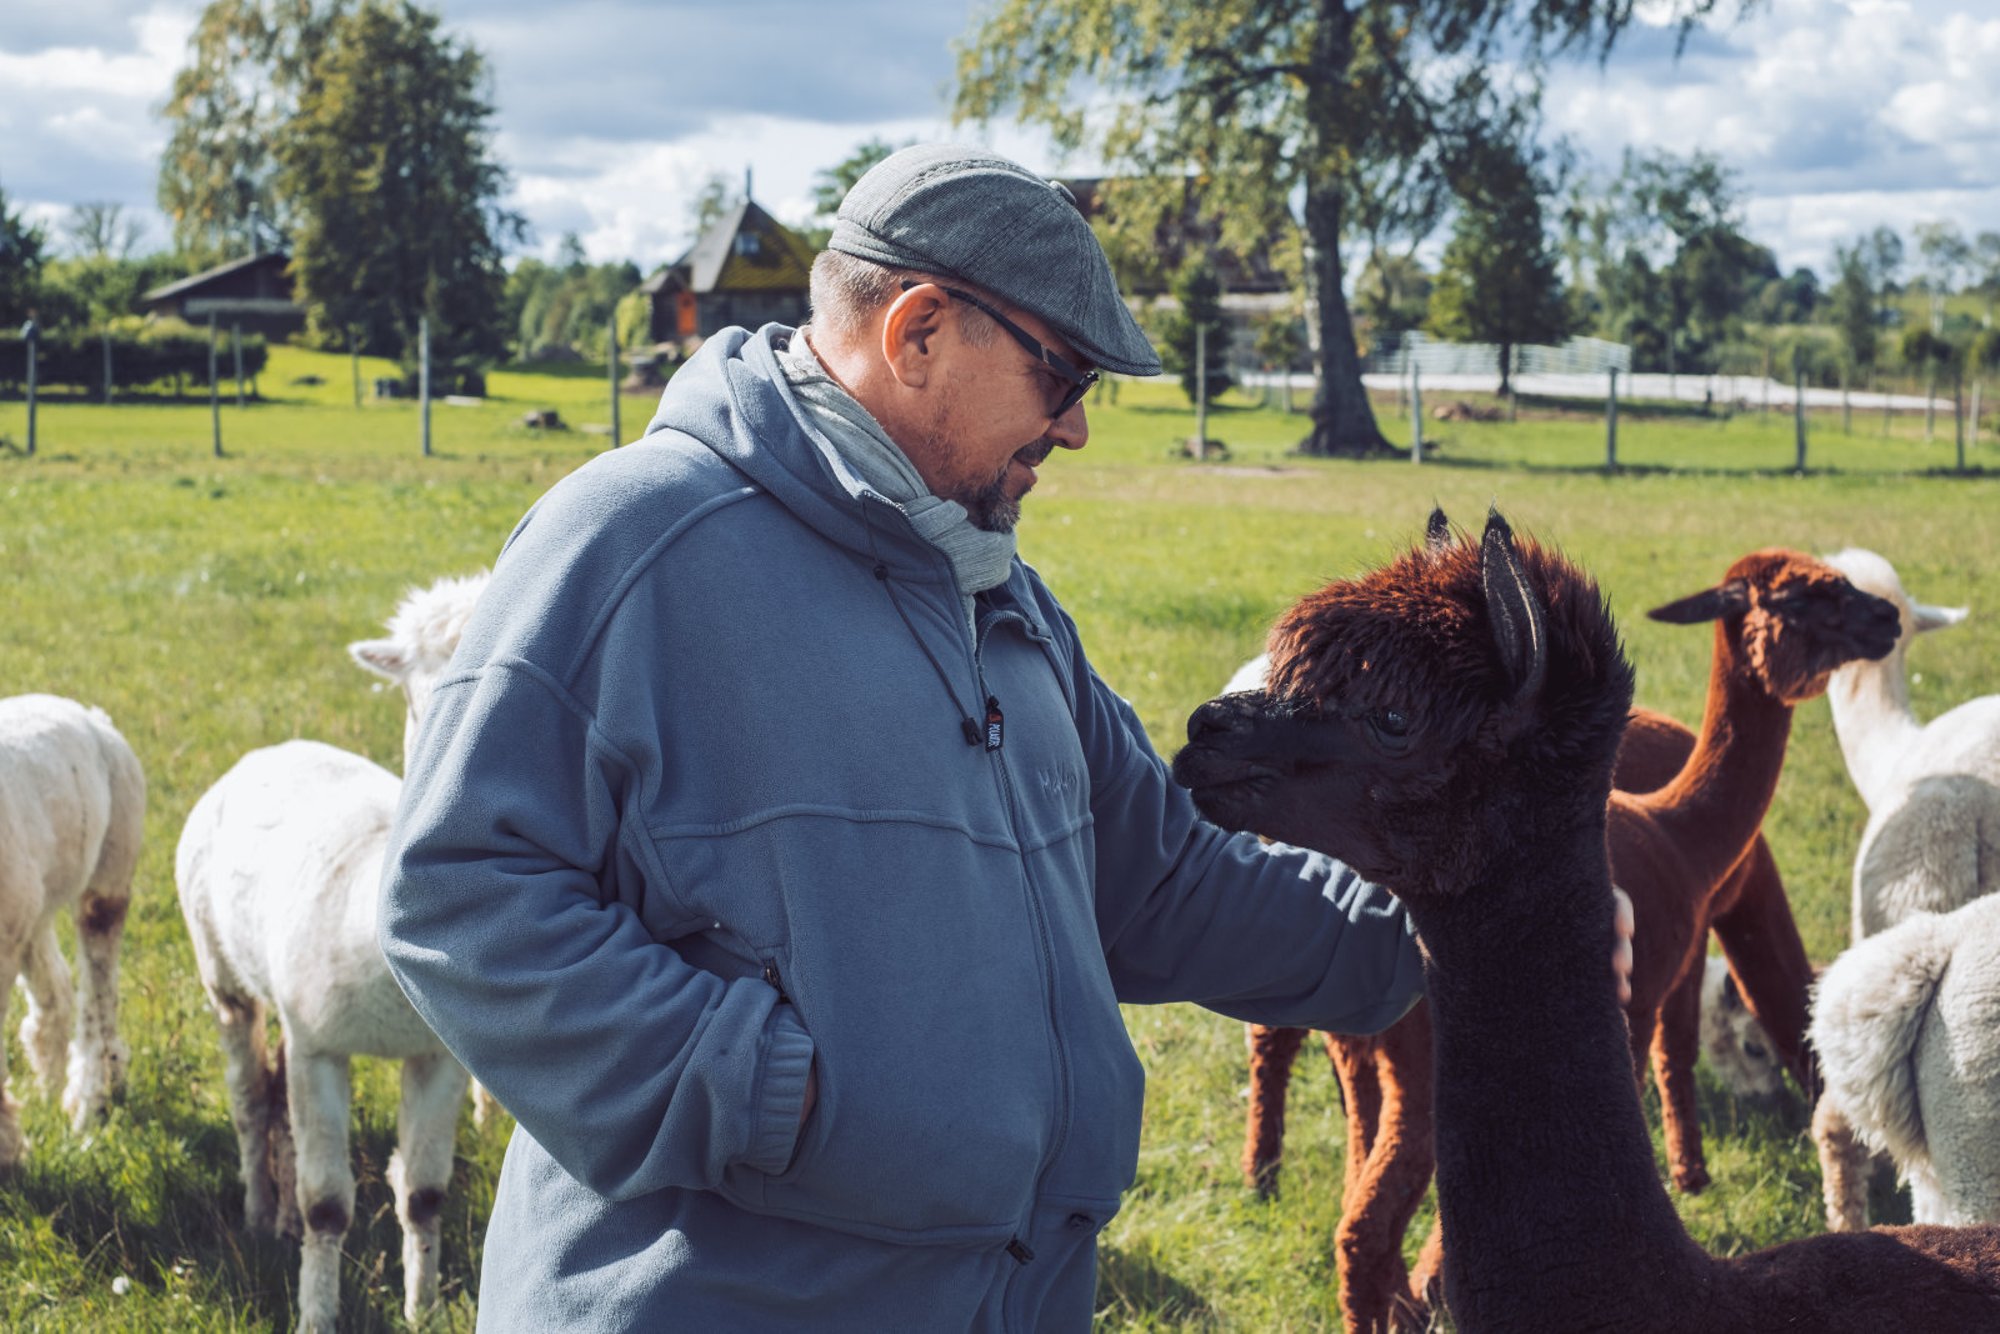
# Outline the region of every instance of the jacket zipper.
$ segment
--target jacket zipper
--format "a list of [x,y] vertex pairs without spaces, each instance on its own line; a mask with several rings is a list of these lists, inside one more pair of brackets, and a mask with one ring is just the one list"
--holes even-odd
[[[1069,1060],[1058,1019],[1055,956],[1052,933],[1037,880],[1025,853],[1022,858],[1024,889],[1040,946],[1048,1027],[1057,1073],[1056,1103],[1057,1121],[1049,1150],[1037,1175],[1037,1197],[1041,1194],[1041,1184],[1065,1148],[1071,1120],[1071,1074]],[[1018,806],[1005,760],[995,749],[992,758],[1009,824],[1019,840]],[[972,664],[981,697],[990,699],[980,659],[980,639],[976,630],[972,643]],[[1027,1258],[1017,1253],[1014,1258],[1024,1265],[1033,1253],[1022,1246]]]

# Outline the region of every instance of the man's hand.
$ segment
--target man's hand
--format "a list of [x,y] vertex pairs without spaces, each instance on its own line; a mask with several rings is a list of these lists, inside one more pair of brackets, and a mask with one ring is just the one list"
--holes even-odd
[[[1633,940],[1636,929],[1635,913],[1632,902],[1625,892],[1614,887],[1615,911],[1614,921],[1615,941],[1612,963],[1618,986],[1618,997],[1621,1005],[1629,1005],[1632,999],[1631,977],[1634,964]],[[811,1086],[809,1082],[808,1107],[811,1099]]]

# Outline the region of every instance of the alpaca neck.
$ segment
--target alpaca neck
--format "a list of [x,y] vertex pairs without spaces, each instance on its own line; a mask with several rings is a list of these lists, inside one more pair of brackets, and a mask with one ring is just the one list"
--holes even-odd
[[[1605,1293],[1618,1293],[1618,1302],[1659,1300],[1706,1262],[1682,1228],[1657,1176],[1650,1139],[1635,1089],[1627,1029],[1612,977],[1613,910],[1601,806],[1597,818],[1579,817],[1568,834],[1527,839],[1499,853],[1464,892],[1409,905],[1427,955],[1427,991],[1435,1033],[1437,1178],[1441,1227],[1450,1244],[1447,1300],[1461,1328],[1538,1328],[1536,1312],[1590,1310]],[[1550,1255],[1588,1257],[1588,1262],[1552,1271]]]
[[1662,789],[1632,800],[1673,837],[1695,880],[1712,886],[1720,882],[1758,832],[1782,771],[1793,711],[1791,706],[1773,697],[1757,683],[1729,623],[1717,625],[1708,695],[1696,746],[1680,773]]
[[1851,779],[1869,807],[1874,809],[1891,794],[1896,763],[1916,741],[1923,728],[1910,705],[1906,671],[1907,631],[1887,657],[1877,662],[1856,661],[1837,670],[1829,683],[1828,696],[1836,732]]

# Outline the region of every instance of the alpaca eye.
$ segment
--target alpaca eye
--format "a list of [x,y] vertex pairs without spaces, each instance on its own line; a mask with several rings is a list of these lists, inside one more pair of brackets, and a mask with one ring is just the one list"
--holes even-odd
[[1762,1045],[1751,1040],[1744,1043],[1744,1051],[1750,1058],[1760,1061],[1767,1059],[1768,1053]]
[[1393,709],[1379,709],[1367,714],[1365,721],[1377,741],[1387,749],[1400,750],[1406,748],[1409,744],[1411,728],[1410,720],[1402,711]]

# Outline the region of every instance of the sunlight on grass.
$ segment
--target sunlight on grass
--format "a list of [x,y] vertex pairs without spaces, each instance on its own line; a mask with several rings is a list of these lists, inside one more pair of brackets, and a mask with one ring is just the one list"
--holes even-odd
[[[600,374],[495,371],[484,405],[434,408],[437,457],[420,458],[414,404],[354,400],[346,358],[278,347],[258,386],[266,401],[222,409],[226,458],[211,457],[207,403],[44,404],[39,457],[0,454],[0,571],[10,594],[0,649],[0,694],[47,690],[101,705],[118,721],[149,771],[151,809],[122,982],[125,1030],[135,1052],[132,1088],[107,1125],[79,1140],[10,1058],[34,1146],[26,1171],[0,1190],[0,1327],[45,1329],[282,1329],[288,1326],[296,1251],[245,1235],[219,1056],[172,890],[172,849],[190,805],[243,751],[294,736],[316,737],[398,767],[402,709],[346,660],[345,643],[374,633],[406,586],[488,564],[521,514],[549,485],[609,446],[607,388]],[[1602,424],[1592,412],[1526,405],[1518,423],[1435,423],[1429,463],[1320,461],[1291,455],[1304,419],[1227,399],[1209,419],[1231,458],[1197,464],[1175,454],[1193,419],[1174,386],[1126,384],[1090,408],[1090,448],[1052,459],[1029,505],[1020,545],[1079,622],[1099,673],[1132,701],[1158,746],[1174,749],[1188,712],[1258,648],[1274,614],[1322,581],[1371,566],[1416,538],[1433,501],[1470,526],[1497,502],[1518,527],[1564,546],[1607,588],[1638,671],[1640,700],[1694,723],[1702,712],[1710,632],[1652,623],[1643,610],[1714,583],[1734,557],[1757,546],[1871,547],[1890,557],[1921,599],[1974,607],[1971,621],[1912,650],[1913,698],[1921,716],[1995,687],[2000,621],[1984,579],[2000,562],[1995,476],[1948,477],[1949,434],[1927,445],[1915,420],[1839,435],[1836,416],[1817,422],[1809,476],[1793,478],[1790,418],[1749,413],[1714,419],[1626,410],[1619,445],[1627,474],[1602,475]],[[1260,1202],[1240,1182],[1245,1056],[1240,1025],[1201,1010],[1172,1006],[1127,1014],[1151,1081],[1138,1185],[1106,1233],[1100,1297],[1105,1329],[1337,1329],[1332,1255],[1345,1130],[1325,1055],[1309,1046],[1294,1086],[1282,1199]],[[1715,1187],[1681,1206],[1691,1228],[1710,1247],[1733,1253],[1817,1229],[1817,1174],[1801,1108],[1742,1108],[1704,1081],[1703,1110]],[[1825,961],[1845,943],[1849,867],[1864,813],[1847,780],[1823,701],[1797,711],[1790,760],[1767,824],[1810,954]],[[359,1198],[343,1298],[354,1329],[400,1328],[397,1235],[382,1174],[393,1142],[394,1072],[365,1061],[357,1068]],[[474,1134],[466,1117],[444,1235],[445,1328],[470,1328],[479,1239],[509,1127]],[[519,424],[529,408],[555,408],[575,429],[545,434]],[[624,397],[625,435],[639,435],[658,395]],[[0,435],[24,440],[24,405],[0,402]],[[1384,403],[1383,429],[1406,440],[1408,426]],[[364,361],[362,386],[393,367]]]

